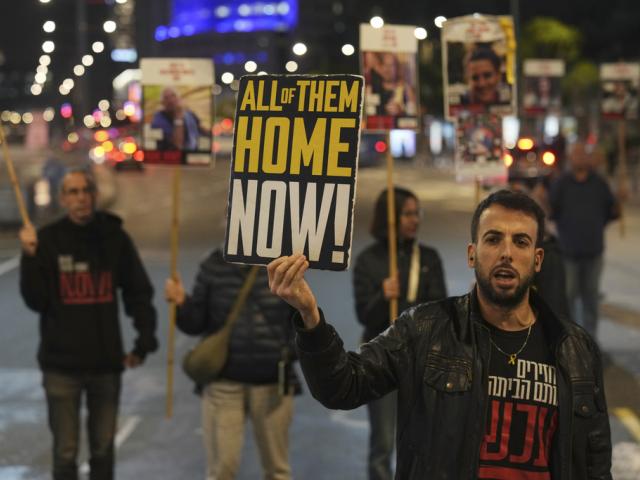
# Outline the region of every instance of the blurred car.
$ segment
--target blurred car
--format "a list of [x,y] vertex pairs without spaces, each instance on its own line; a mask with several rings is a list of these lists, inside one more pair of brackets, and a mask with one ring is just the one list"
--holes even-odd
[[506,149],[503,158],[505,165],[508,169],[508,179],[510,183],[515,182],[524,182],[528,184],[534,184],[541,180],[549,177],[558,170],[558,161],[560,153],[552,145],[548,145],[537,141],[531,137],[520,137],[513,148]]
[[130,134],[128,130],[124,128],[109,128],[95,131],[93,135],[95,143],[89,152],[90,158],[97,164],[106,163],[110,165],[117,171],[129,170],[142,171],[144,167],[144,153],[139,147],[139,143],[136,136]]

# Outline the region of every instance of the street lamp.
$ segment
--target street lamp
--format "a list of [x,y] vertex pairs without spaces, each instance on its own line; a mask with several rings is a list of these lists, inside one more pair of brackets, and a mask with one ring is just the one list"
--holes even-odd
[[78,65],[80,64],[76,65],[75,65],[73,70],[75,75],[79,77],[80,76],[82,76],[85,72],[85,67],[82,65]]
[[292,73],[298,70],[298,63],[292,60],[286,63],[285,67],[288,72]]
[[294,54],[300,56],[304,55],[307,51],[307,48],[305,44],[301,42],[297,42],[299,43],[294,44],[292,48],[292,50]]
[[346,45],[343,45],[341,50],[344,55],[346,56],[350,56],[354,54],[355,53],[355,49],[353,45],[349,44],[344,44]]
[[106,33],[112,33],[116,31],[117,26],[115,22],[111,20],[107,20],[109,21],[105,21],[103,25],[103,28]]
[[91,66],[93,64],[94,60],[93,56],[89,54],[87,54],[82,57],[81,61],[84,66],[87,67]]
[[221,81],[226,84],[230,84],[232,83],[234,79],[234,75],[232,73],[228,72],[224,72],[221,76]]
[[257,67],[258,67],[256,62],[252,61],[247,61],[244,66],[245,70],[250,73],[252,73],[256,71]]
[[43,25],[43,30],[47,33],[51,33],[55,31],[56,27],[56,25],[54,21],[48,20]]
[[447,18],[443,16],[439,16],[434,19],[434,24],[435,24],[437,28],[442,28],[444,24],[447,20]]
[[414,31],[414,36],[419,40],[423,40],[427,38],[428,34],[426,29],[422,27],[417,27]]
[[94,53],[101,53],[103,50],[104,52],[104,43],[100,41],[97,41],[92,44],[92,49]]
[[55,49],[55,45],[53,41],[47,40],[49,41],[45,41],[42,45],[42,50],[46,53],[52,53]]
[[379,16],[375,16],[370,19],[370,25],[374,28],[378,29],[383,27],[384,25],[384,20]]

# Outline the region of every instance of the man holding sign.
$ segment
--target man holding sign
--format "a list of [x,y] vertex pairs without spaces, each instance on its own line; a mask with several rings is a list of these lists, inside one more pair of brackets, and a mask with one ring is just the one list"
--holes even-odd
[[467,249],[468,266],[474,269],[477,283],[469,294],[425,304],[406,310],[387,331],[360,347],[360,353],[346,352],[336,331],[325,321],[304,275],[309,264],[303,255],[282,256],[268,266],[270,288],[300,312],[293,318],[297,328],[296,344],[301,364],[312,395],[329,408],[351,409],[398,390],[397,479],[408,480],[431,478],[464,479],[527,478],[565,480],[593,478],[611,480],[611,438],[602,377],[601,358],[596,344],[582,328],[556,317],[530,287],[543,262],[544,252],[540,247],[544,231],[544,215],[535,201],[523,194],[504,190],[494,193],[478,205],[471,223],[471,241]]
[[265,264],[277,257],[294,252],[304,253],[313,267],[334,270],[345,270],[349,262],[363,89],[363,78],[351,75],[311,76],[264,76],[244,76],[240,81],[231,169],[228,218],[224,253],[226,261],[238,263]]

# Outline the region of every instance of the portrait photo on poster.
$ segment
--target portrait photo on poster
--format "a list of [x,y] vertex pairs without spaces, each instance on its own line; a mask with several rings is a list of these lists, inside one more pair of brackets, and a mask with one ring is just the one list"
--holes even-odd
[[142,94],[143,98],[142,139],[146,163],[207,165],[211,163],[213,111],[213,67],[210,60],[200,61],[193,59],[144,59],[142,66]]
[[525,59],[523,65],[524,81],[522,99],[523,110],[525,114],[532,115],[542,115],[550,113],[560,113],[562,102],[562,82],[565,72],[564,60],[552,59]]
[[445,86],[445,114],[450,119],[455,118],[461,111],[468,111],[472,113],[488,113],[500,115],[507,115],[515,113],[515,39],[513,38],[512,25],[505,17],[473,16],[449,20],[443,25],[443,62]]
[[487,183],[497,184],[506,180],[506,170],[503,159],[502,117],[492,114],[472,114],[464,111],[458,118],[456,124],[456,148],[455,153],[456,176],[458,181],[467,182],[480,178]]
[[344,270],[349,266],[364,86],[364,78],[353,75],[248,75],[240,78],[233,144],[224,253],[227,262],[264,265],[281,256],[302,253],[306,256],[312,269]]
[[365,79],[366,129],[370,130],[400,128],[415,128],[417,124],[418,107],[417,88],[417,79],[415,54],[400,52],[362,52],[362,67]]

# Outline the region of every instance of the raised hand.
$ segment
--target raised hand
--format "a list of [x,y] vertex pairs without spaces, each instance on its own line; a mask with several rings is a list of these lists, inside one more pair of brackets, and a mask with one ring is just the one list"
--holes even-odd
[[299,311],[306,328],[310,329],[316,326],[319,322],[320,318],[315,297],[310,287],[304,278],[304,274],[309,265],[304,255],[299,254],[295,254],[291,256],[284,256],[272,261],[267,267],[269,279],[270,291],[284,300]]

